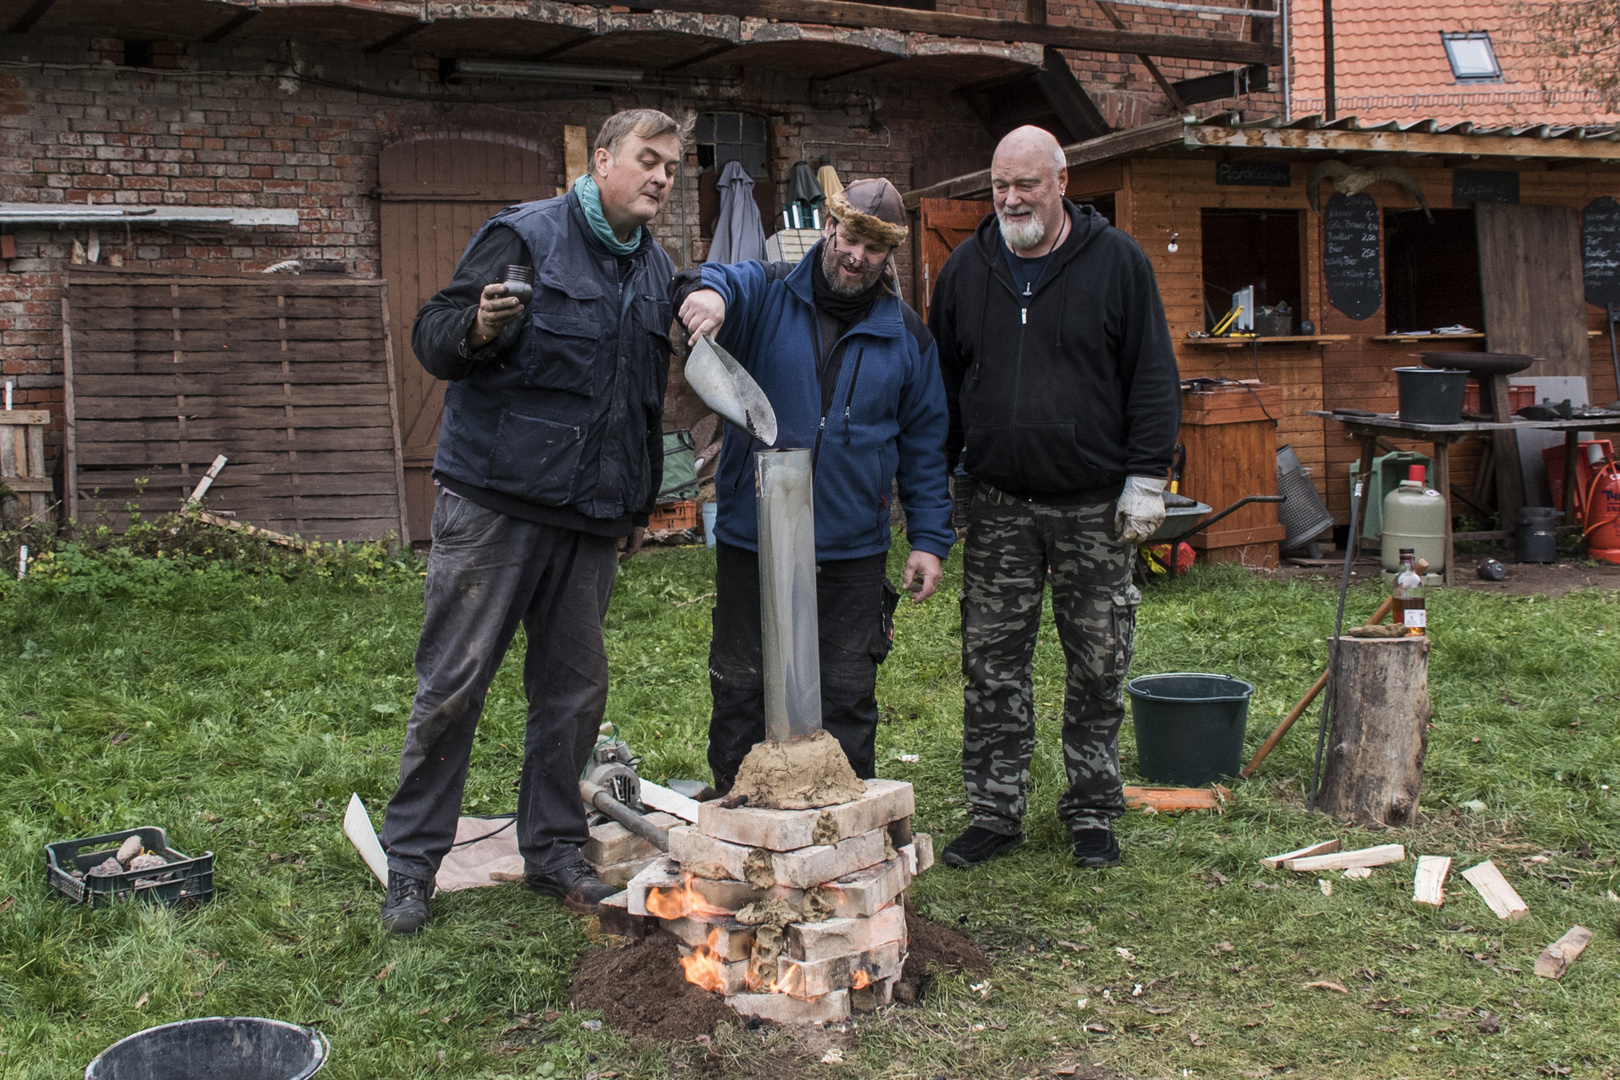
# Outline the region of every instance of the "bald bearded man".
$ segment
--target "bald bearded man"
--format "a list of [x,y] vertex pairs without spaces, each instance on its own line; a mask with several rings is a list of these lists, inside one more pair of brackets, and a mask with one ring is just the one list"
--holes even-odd
[[950,413],[948,464],[962,464],[972,494],[966,500],[963,611],[964,722],[963,771],[971,824],[944,852],[945,863],[965,869],[1018,846],[1034,737],[1031,671],[1045,584],[1050,579],[1054,617],[1067,666],[1062,739],[1069,786],[1057,805],[1079,866],[1116,866],[1121,856],[1110,823],[1124,810],[1117,746],[1139,594],[1130,581],[1133,552],[1164,520],[1162,496],[1180,421],[1179,375],[1153,271],[1138,245],[1094,210],[1067,201],[1065,157],[1055,138],[1038,127],[1023,127],[1001,140],[990,167],[995,211],[950,256],[938,279],[930,309]]

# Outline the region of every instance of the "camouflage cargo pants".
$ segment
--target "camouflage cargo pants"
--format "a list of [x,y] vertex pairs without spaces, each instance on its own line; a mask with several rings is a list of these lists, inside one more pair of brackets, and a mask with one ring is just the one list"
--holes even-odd
[[1118,759],[1118,735],[1124,713],[1123,690],[1132,654],[1135,613],[1141,595],[1131,582],[1131,548],[1116,540],[1113,503],[1078,506],[1053,506],[1024,502],[978,485],[968,509],[962,598],[964,693],[963,774],[971,823],[1006,835],[1019,831],[1026,806],[1026,788],[1035,735],[1032,670],[1045,584],[1051,582],[1055,622],[1067,667],[1062,738],[1069,787],[1057,804],[1058,817],[1071,829],[1104,827],[1124,810]]

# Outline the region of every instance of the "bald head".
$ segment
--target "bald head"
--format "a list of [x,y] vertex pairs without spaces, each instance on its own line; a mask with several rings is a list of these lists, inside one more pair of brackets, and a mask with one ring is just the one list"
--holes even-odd
[[1057,242],[1064,218],[1063,197],[1067,182],[1066,162],[1061,146],[1050,132],[1036,126],[1023,126],[1006,135],[996,147],[991,166],[991,181],[994,204],[1005,242],[1017,253],[1030,256],[1044,255]]

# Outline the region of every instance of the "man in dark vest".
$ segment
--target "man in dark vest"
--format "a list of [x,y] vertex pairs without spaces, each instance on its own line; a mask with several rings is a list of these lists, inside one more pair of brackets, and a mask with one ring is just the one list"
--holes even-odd
[[1080,867],[1117,866],[1121,854],[1110,824],[1124,809],[1117,750],[1139,593],[1130,580],[1134,551],[1165,519],[1163,498],[1180,416],[1179,374],[1151,264],[1133,239],[1090,208],[1066,200],[1066,157],[1050,132],[1026,126],[1005,136],[994,153],[990,174],[994,209],[948,259],[937,280],[930,311],[951,411],[950,458],[964,467],[958,502],[966,504],[963,598],[964,734],[962,767],[971,825],[944,850],[943,861],[961,869],[979,864],[1020,844],[1035,731],[1031,677],[1044,589],[1050,581],[1054,620],[1067,664],[1061,742],[1069,784],[1055,806]]
[[[822,726],[838,739],[858,777],[875,777],[876,674],[891,647],[895,591],[886,577],[891,497],[897,481],[911,547],[900,583],[919,602],[936,591],[953,539],[945,462],[946,402],[932,336],[895,287],[890,257],[909,233],[901,196],[888,180],[859,179],[828,200],[823,239],[797,264],[749,261],[734,265],[707,264],[676,276],[675,305],[692,338],[711,332],[757,380],[776,412],[780,446],[812,448]],[[717,577],[710,673],[713,702],[707,751],[717,790],[730,790],[745,754],[765,736],[759,549],[753,454],[761,446],[733,428],[725,436],[717,473]]]
[[[423,305],[413,329],[412,348],[429,373],[449,381],[433,474],[439,488],[432,519],[424,623],[415,659],[418,686],[404,742],[398,789],[388,805],[383,836],[390,876],[381,920],[393,933],[412,934],[429,923],[434,877],[453,844],[476,726],[492,679],[520,623],[528,639],[523,671],[528,715],[516,830],[528,887],[587,914],[615,890],[595,876],[579,852],[589,833],[577,783],[605,711],[609,674],[602,634],[621,539],[634,546],[652,508],[662,472],[662,408],[669,353],[671,262],[646,227],[667,201],[682,154],[684,127],[660,111],[634,110],[610,116],[597,136],[591,167],[564,196],[508,207],[475,234],[450,284]],[[502,285],[509,263],[533,268],[532,299],[525,304]]]

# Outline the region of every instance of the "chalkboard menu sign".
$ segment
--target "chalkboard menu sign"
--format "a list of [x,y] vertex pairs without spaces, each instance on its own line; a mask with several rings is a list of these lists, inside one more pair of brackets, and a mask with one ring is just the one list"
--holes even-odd
[[1380,242],[1381,230],[1380,211],[1372,197],[1364,193],[1349,196],[1335,192],[1325,207],[1323,267],[1330,303],[1353,319],[1360,320],[1368,318],[1378,310],[1382,301]]
[[1216,165],[1216,184],[1223,186],[1255,186],[1288,187],[1292,184],[1290,164],[1284,162],[1245,160],[1221,160]]
[[1582,247],[1585,293],[1588,303],[1600,306],[1620,305],[1620,203],[1611,197],[1601,196],[1584,207],[1582,218]]
[[1482,203],[1519,203],[1520,177],[1518,171],[1504,170],[1488,170],[1454,169],[1453,174],[1453,204],[1460,207]]

